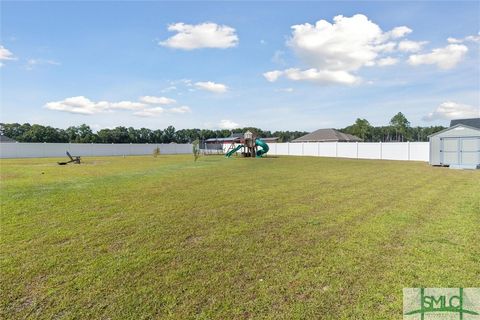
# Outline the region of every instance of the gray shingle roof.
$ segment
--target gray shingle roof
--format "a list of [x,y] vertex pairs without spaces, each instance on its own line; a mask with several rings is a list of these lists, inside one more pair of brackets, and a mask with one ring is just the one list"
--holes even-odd
[[458,124],[461,124],[480,129],[480,118],[471,118],[469,119],[459,119],[451,120],[450,127],[452,127]]
[[17,141],[15,140],[3,135],[0,135],[0,142],[3,143],[14,143]]
[[336,142],[334,141],[343,142],[358,142],[363,140],[352,135],[340,132],[340,131],[330,128],[328,129],[320,129],[308,134],[298,138],[291,142]]

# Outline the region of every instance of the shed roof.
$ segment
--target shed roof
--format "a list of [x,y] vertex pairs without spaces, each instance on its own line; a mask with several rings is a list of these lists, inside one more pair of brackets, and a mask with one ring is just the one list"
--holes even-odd
[[468,119],[459,119],[451,120],[450,125],[450,127],[452,127],[459,124],[463,124],[468,126],[470,127],[479,128],[480,130],[480,118],[470,118]]
[[451,130],[459,127],[463,127],[471,129],[478,131],[480,131],[480,128],[478,128],[463,124],[464,123],[460,123],[455,125],[437,132],[430,135],[428,137],[436,136],[437,135]]
[[353,135],[341,132],[332,128],[326,129],[320,129],[298,138],[291,142],[336,142],[334,141],[343,142],[358,142],[363,140]]

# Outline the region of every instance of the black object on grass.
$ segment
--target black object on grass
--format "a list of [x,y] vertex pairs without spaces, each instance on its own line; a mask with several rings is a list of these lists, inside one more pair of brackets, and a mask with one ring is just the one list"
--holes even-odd
[[79,156],[72,157],[68,151],[66,153],[67,155],[70,159],[70,161],[64,162],[56,162],[60,165],[65,165],[69,163],[70,163],[74,162],[72,163],[80,164],[81,162],[81,157]]

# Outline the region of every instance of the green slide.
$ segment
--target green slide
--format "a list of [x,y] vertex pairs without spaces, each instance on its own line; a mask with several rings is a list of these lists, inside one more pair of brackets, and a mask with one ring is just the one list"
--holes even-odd
[[256,139],[255,143],[263,149],[257,151],[256,154],[256,158],[261,157],[269,151],[269,146],[263,141],[259,139]]
[[242,145],[238,145],[238,146],[227,153],[226,153],[225,157],[229,158],[230,157],[236,152],[244,146]]

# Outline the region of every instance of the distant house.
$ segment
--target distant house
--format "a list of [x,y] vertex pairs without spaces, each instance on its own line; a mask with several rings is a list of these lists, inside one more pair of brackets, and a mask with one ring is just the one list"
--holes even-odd
[[13,143],[17,142],[17,141],[8,137],[4,135],[0,135],[0,143]]
[[460,124],[465,125],[471,127],[480,129],[480,118],[470,118],[468,119],[459,119],[451,120],[450,127],[456,126],[456,125]]
[[363,140],[353,135],[341,132],[331,128],[326,129],[320,129],[298,138],[291,142],[299,142],[297,143],[304,142],[359,142],[363,141]]

